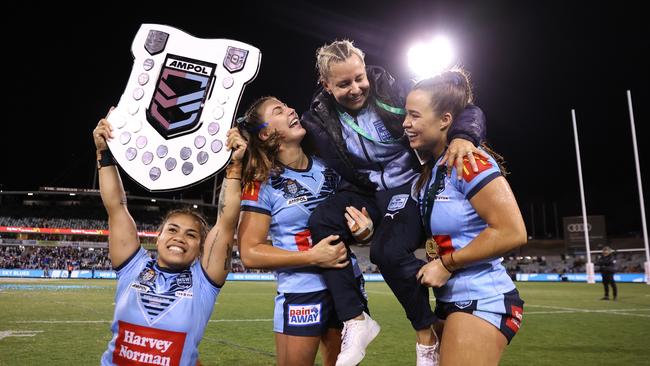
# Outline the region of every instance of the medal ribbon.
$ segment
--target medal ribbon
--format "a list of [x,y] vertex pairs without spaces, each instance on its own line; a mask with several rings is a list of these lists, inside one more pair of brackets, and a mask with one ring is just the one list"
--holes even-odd
[[[433,207],[435,202],[436,194],[442,183],[446,172],[446,168],[439,166],[437,169],[434,181],[432,185],[427,187],[428,188],[424,195],[424,204],[421,205],[421,215],[424,227],[427,235],[427,239],[432,238],[432,233],[430,225],[430,220],[432,212]],[[423,207],[425,212],[422,212]],[[429,178],[428,184],[431,180]]]

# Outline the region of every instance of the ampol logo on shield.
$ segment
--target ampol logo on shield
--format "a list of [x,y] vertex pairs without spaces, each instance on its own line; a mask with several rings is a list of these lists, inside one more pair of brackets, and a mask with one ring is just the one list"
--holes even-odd
[[213,77],[216,65],[207,62],[174,55],[168,54],[155,89],[154,95],[147,111],[147,119],[154,128],[163,136],[167,138],[193,130],[198,124],[212,76]]

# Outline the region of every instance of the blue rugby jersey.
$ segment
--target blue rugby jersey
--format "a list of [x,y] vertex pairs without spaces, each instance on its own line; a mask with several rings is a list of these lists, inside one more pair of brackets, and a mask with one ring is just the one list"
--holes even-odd
[[101,360],[101,365],[181,365],[194,366],[198,359],[198,346],[212,312],[220,288],[211,282],[203,270],[198,259],[188,268],[179,272],[171,272],[158,266],[155,259],[151,259],[145,249],[141,248],[117,270],[118,280],[115,301],[115,312],[111,329],[113,336]]
[[[467,158],[464,159],[463,175],[461,181],[457,180],[456,168],[452,169],[451,177],[445,176],[443,180],[445,186],[438,189],[429,222],[431,232],[439,247],[439,254],[443,255],[460,249],[466,246],[488,226],[485,222],[477,213],[469,201],[478,191],[494,179],[501,176],[498,164],[491,156],[488,160],[476,155],[479,172],[474,173]],[[434,288],[434,292],[438,300],[446,302],[466,301],[486,298],[509,292],[515,288],[514,284],[501,263],[504,258],[498,257],[479,261],[453,273],[446,285],[440,288]],[[433,184],[438,169],[446,169],[445,165],[440,167],[436,163],[428,183],[419,193],[419,200],[422,212],[427,191]]]
[[[262,183],[256,182],[243,188],[241,203],[241,210],[261,213],[271,216],[271,221],[269,231],[273,246],[290,251],[305,251],[310,249],[313,245],[308,225],[308,220],[313,210],[319,203],[335,193],[340,178],[332,169],[324,167],[320,160],[309,156],[309,166],[304,170],[295,170],[287,167],[281,175],[273,177]],[[278,291],[284,293],[301,293],[319,291],[327,288],[321,275],[317,273],[289,268],[276,269],[278,280]]]
[[[407,148],[399,143],[386,144],[366,139],[358,133],[345,122],[343,117],[339,116],[342,127],[342,134],[354,165],[360,171],[369,174],[369,179],[378,186],[377,190],[381,191],[401,186],[413,180],[417,173],[414,168],[410,154]],[[371,104],[363,108],[355,118],[346,113],[348,118],[353,118],[357,125],[376,141],[389,141],[394,139]]]

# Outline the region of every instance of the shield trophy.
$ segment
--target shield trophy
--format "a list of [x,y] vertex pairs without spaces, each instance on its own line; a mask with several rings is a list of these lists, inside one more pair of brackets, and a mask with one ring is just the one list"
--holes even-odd
[[260,50],[248,44],[228,39],[200,39],[170,26],[154,24],[143,24],[135,36],[131,49],[134,59],[133,67],[125,89],[118,104],[108,117],[115,137],[108,145],[116,161],[131,178],[150,191],[166,191],[177,190],[200,182],[210,177],[225,167],[230,159],[230,153],[225,148],[226,134],[233,124],[234,118],[244,87],[256,77],[260,66],[261,54]]

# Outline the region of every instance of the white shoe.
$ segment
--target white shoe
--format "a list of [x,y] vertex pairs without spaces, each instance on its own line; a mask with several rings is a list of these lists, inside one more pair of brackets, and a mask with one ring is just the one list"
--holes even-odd
[[342,334],[342,339],[341,350],[337,358],[336,366],[354,366],[361,362],[365,355],[365,351],[370,342],[377,336],[380,330],[379,324],[371,318],[367,313],[363,312],[364,320],[349,320],[344,323]]
[[438,366],[440,354],[439,353],[439,341],[434,331],[434,335],[436,338],[436,342],[433,346],[422,345],[416,342],[416,366]]

